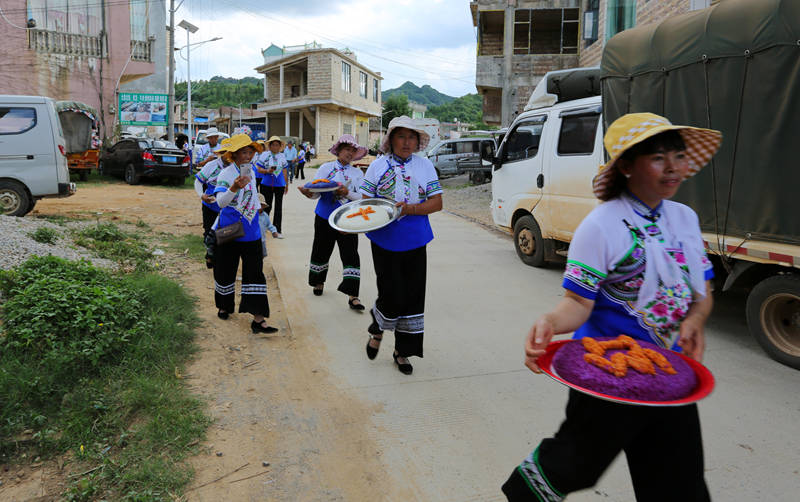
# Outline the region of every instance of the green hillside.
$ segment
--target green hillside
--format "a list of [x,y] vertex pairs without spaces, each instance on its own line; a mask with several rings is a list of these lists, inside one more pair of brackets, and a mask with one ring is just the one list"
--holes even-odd
[[478,94],[467,94],[452,101],[438,106],[429,106],[425,116],[435,118],[442,122],[452,122],[456,119],[461,122],[471,123],[476,125],[482,123],[482,97]]
[[405,94],[409,100],[418,103],[428,106],[433,106],[442,105],[451,102],[456,98],[446,95],[434,89],[429,85],[424,85],[420,87],[409,81],[394,89],[384,90],[381,94],[383,102],[391,96],[399,94]]
[[[192,100],[193,106],[204,108],[216,108],[222,106],[237,106],[241,103],[245,105],[263,100],[263,84],[261,79],[253,77],[246,77],[242,79],[229,78],[216,76],[207,81],[192,81]],[[179,82],[175,84],[175,100],[187,100],[187,82]]]

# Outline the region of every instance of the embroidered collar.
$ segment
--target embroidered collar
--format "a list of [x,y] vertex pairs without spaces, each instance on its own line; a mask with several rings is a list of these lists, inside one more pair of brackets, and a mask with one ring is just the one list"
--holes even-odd
[[632,206],[636,214],[651,222],[655,222],[660,218],[663,205],[663,200],[654,208],[651,208],[632,193],[626,190],[623,195]]
[[401,158],[393,153],[392,152],[391,157],[395,162],[402,164],[405,164],[411,161],[412,157],[412,156],[407,157],[409,158],[403,159]]

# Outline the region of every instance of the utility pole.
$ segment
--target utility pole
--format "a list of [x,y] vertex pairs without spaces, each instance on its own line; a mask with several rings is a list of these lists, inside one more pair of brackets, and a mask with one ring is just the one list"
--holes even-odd
[[174,48],[175,48],[174,29],[175,0],[170,0],[169,19],[169,32],[170,38],[168,54],[169,75],[168,79],[168,140],[170,142],[174,142],[174,127],[175,121],[174,114],[175,104],[174,79],[175,65]]

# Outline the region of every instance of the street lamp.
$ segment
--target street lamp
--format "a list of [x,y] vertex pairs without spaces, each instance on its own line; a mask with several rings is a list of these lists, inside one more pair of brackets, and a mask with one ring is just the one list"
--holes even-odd
[[190,62],[190,49],[191,51],[189,40],[190,34],[197,32],[199,28],[185,20],[181,20],[178,26],[186,30],[187,32],[187,97],[188,103],[187,118],[187,122],[189,134],[189,143],[193,148],[192,135],[193,137],[192,116],[191,89]]

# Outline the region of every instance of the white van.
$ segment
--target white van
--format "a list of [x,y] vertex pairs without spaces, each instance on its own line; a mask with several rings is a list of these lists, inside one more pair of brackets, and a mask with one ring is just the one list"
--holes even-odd
[[537,86],[524,110],[508,129],[493,159],[491,213],[496,226],[514,235],[515,248],[522,261],[533,266],[540,266],[559,255],[564,255],[575,230],[580,222],[599,202],[593,195],[591,181],[604,159],[601,119],[602,111],[599,84],[599,67],[549,72]]
[[44,197],[59,196],[69,196],[75,193],[76,185],[70,182],[66,154],[66,144],[53,99],[40,96],[26,96],[0,95],[0,203],[4,214],[18,216],[24,215],[33,209],[36,200]]

